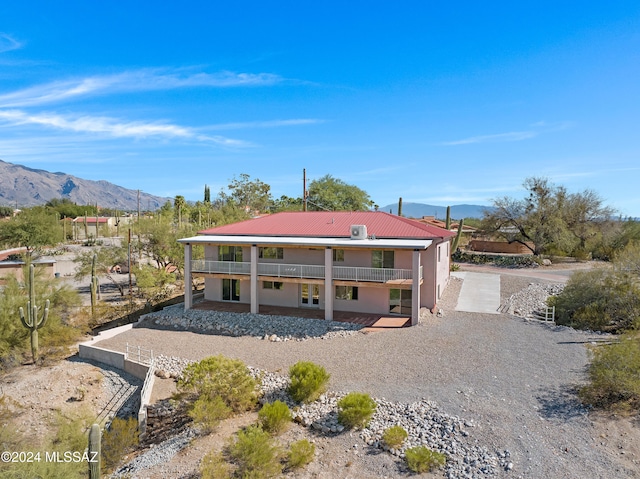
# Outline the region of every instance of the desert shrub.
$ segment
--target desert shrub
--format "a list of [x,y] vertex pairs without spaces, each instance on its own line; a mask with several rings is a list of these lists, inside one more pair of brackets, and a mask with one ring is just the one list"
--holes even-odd
[[338,410],[338,419],[341,424],[349,428],[360,427],[364,427],[368,424],[376,409],[376,403],[368,394],[353,392],[348,394],[337,402]]
[[424,446],[418,446],[407,449],[405,452],[405,458],[408,466],[411,471],[418,473],[428,472],[435,468],[444,466],[446,462],[446,455],[435,451],[433,451]]
[[287,467],[290,469],[297,469],[303,467],[311,462],[315,454],[315,445],[311,443],[306,439],[302,439],[291,444],[287,456]]
[[122,460],[125,455],[135,450],[139,443],[138,429],[138,423],[135,417],[124,418],[114,418],[109,427],[103,433],[101,441],[101,449],[102,467],[105,472],[113,470]]
[[86,431],[93,421],[93,414],[88,408],[83,408],[78,411],[73,412],[70,416],[57,412],[53,420],[53,427],[55,431],[55,435],[51,441],[56,451],[81,451],[85,449],[87,445],[87,438]]
[[388,428],[383,432],[382,438],[384,442],[388,447],[396,449],[400,447],[404,441],[408,436],[408,434],[406,430],[400,426],[396,425]]
[[205,433],[211,432],[219,425],[220,421],[229,417],[233,412],[219,395],[211,399],[206,396],[200,396],[191,406],[188,413],[193,420],[195,424],[201,427]]
[[549,298],[548,302],[549,306],[555,306],[557,323],[577,328],[613,332],[630,329],[640,324],[640,287],[630,275],[624,274],[608,269],[597,269],[588,271],[578,271],[573,274],[561,294]]
[[281,452],[279,447],[273,443],[273,440],[269,434],[256,425],[252,425],[241,431],[237,435],[235,441],[231,442],[228,448],[228,452],[231,459],[237,466],[237,475],[243,478],[264,479],[278,476],[282,471],[282,466],[280,462]]
[[589,384],[580,390],[580,397],[585,403],[595,407],[605,408],[618,407],[631,407],[636,409],[640,408],[640,337],[627,334],[622,336],[619,342],[608,345],[599,346],[592,350],[592,360],[589,367]]
[[190,393],[197,397],[204,396],[212,400],[218,395],[234,413],[245,411],[255,406],[257,401],[258,384],[251,376],[246,366],[242,361],[228,358],[219,355],[206,358],[199,362],[191,364],[184,369],[183,374],[178,383],[178,390],[183,392]]
[[297,402],[311,402],[315,400],[326,391],[330,376],[324,368],[311,362],[299,361],[290,368],[289,373],[291,381],[288,391],[292,398]]
[[231,467],[225,460],[222,454],[212,449],[202,460],[200,466],[201,479],[229,479],[231,476]]
[[291,413],[287,405],[283,401],[276,400],[275,402],[265,404],[259,412],[258,415],[258,419],[263,429],[267,432],[276,435],[287,429],[291,422],[292,418]]

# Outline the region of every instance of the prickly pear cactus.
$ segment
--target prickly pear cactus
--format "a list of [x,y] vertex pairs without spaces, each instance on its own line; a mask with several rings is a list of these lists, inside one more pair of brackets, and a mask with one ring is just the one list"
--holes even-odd
[[30,330],[31,342],[31,346],[34,364],[37,362],[38,356],[38,329],[42,328],[46,323],[49,311],[49,300],[46,300],[44,310],[42,316],[38,317],[40,308],[35,303],[35,293],[34,270],[34,265],[29,265],[29,300],[27,304],[27,316],[25,316],[23,307],[19,308],[20,319],[24,327]]

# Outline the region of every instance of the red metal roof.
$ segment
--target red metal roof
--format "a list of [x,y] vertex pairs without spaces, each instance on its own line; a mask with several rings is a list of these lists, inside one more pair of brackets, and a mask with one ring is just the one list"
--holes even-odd
[[423,239],[448,238],[456,234],[431,225],[426,225],[414,220],[397,216],[384,212],[282,212],[274,214],[209,229],[199,232],[205,235],[235,235],[322,237],[333,237],[337,238],[350,237],[352,225],[366,225],[368,235],[374,235],[378,238],[410,238]]

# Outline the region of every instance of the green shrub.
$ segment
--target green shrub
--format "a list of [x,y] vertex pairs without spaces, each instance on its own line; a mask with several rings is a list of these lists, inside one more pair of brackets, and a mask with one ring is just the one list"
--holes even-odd
[[122,460],[126,454],[135,450],[139,442],[137,419],[133,417],[129,417],[128,419],[114,418],[109,427],[103,433],[101,443],[101,449],[102,467],[105,472],[112,471]]
[[259,412],[258,415],[258,419],[262,427],[265,431],[275,435],[279,434],[288,428],[292,420],[292,415],[287,405],[283,401],[276,400],[275,402],[265,404]]
[[556,323],[581,329],[585,329],[614,332],[627,330],[637,326],[640,322],[640,287],[630,275],[624,274],[608,269],[597,269],[588,271],[578,271],[573,274],[560,294],[549,298],[548,302],[549,306],[555,306],[556,318]]
[[183,375],[178,382],[178,391],[192,394],[196,397],[204,396],[212,400],[218,395],[234,413],[245,411],[255,406],[257,401],[258,384],[251,376],[245,364],[241,361],[228,358],[219,355],[203,359],[201,362],[191,364],[184,369]]
[[341,424],[349,428],[360,427],[366,427],[376,409],[376,403],[368,394],[352,392],[343,397],[338,403],[338,419]]
[[580,398],[587,404],[598,408],[625,407],[640,408],[640,340],[637,336],[623,335],[618,343],[599,346],[592,350],[592,359],[589,369],[589,384],[580,390]]
[[195,424],[201,427],[205,433],[211,432],[219,425],[220,421],[229,417],[233,413],[220,396],[216,396],[212,399],[206,396],[200,396],[192,405],[188,413],[193,420]]
[[382,439],[387,446],[391,448],[396,449],[400,447],[408,436],[408,434],[406,430],[400,426],[396,425],[386,429],[383,433]]
[[299,361],[289,369],[289,374],[291,381],[288,391],[292,398],[297,402],[310,402],[314,401],[322,394],[326,391],[330,376],[324,368],[311,362]]
[[287,465],[289,469],[295,469],[303,467],[311,462],[315,454],[315,445],[311,443],[306,439],[302,439],[291,444],[287,456]]
[[229,445],[228,452],[231,459],[237,466],[237,473],[241,478],[264,479],[278,476],[282,471],[282,466],[280,462],[281,452],[279,447],[273,443],[271,436],[257,425],[252,425],[241,431],[237,435],[236,440]]
[[417,446],[407,449],[405,452],[405,458],[408,466],[411,471],[418,473],[428,472],[435,468],[444,466],[446,462],[446,455],[431,450],[424,446]]
[[231,467],[225,460],[222,454],[213,450],[212,449],[202,460],[200,466],[201,479],[229,479],[231,476]]

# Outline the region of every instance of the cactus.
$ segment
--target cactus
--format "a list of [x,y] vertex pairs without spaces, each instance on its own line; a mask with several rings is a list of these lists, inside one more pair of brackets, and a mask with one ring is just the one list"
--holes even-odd
[[21,306],[19,309],[20,318],[24,327],[30,330],[31,334],[31,346],[34,364],[36,364],[38,356],[38,329],[42,328],[46,323],[49,311],[49,300],[46,300],[42,317],[38,320],[38,310],[40,309],[35,303],[34,265],[32,263],[29,267],[29,299],[27,303],[27,317],[25,317],[24,310]]
[[402,216],[402,197],[399,197],[398,206],[398,216]]
[[451,226],[451,214],[450,216],[451,211],[451,207],[449,206],[447,206],[446,212],[445,229],[449,230]]
[[464,219],[459,220],[458,230],[456,236],[453,241],[451,251],[452,254],[456,251],[462,234]]
[[101,433],[100,426],[94,423],[91,427],[89,434],[88,446],[89,460],[89,479],[100,479],[101,461]]
[[91,301],[91,311],[93,317],[95,314],[96,300],[99,295],[99,284],[97,275],[96,270],[97,254],[94,254],[92,260],[91,281],[90,285]]

